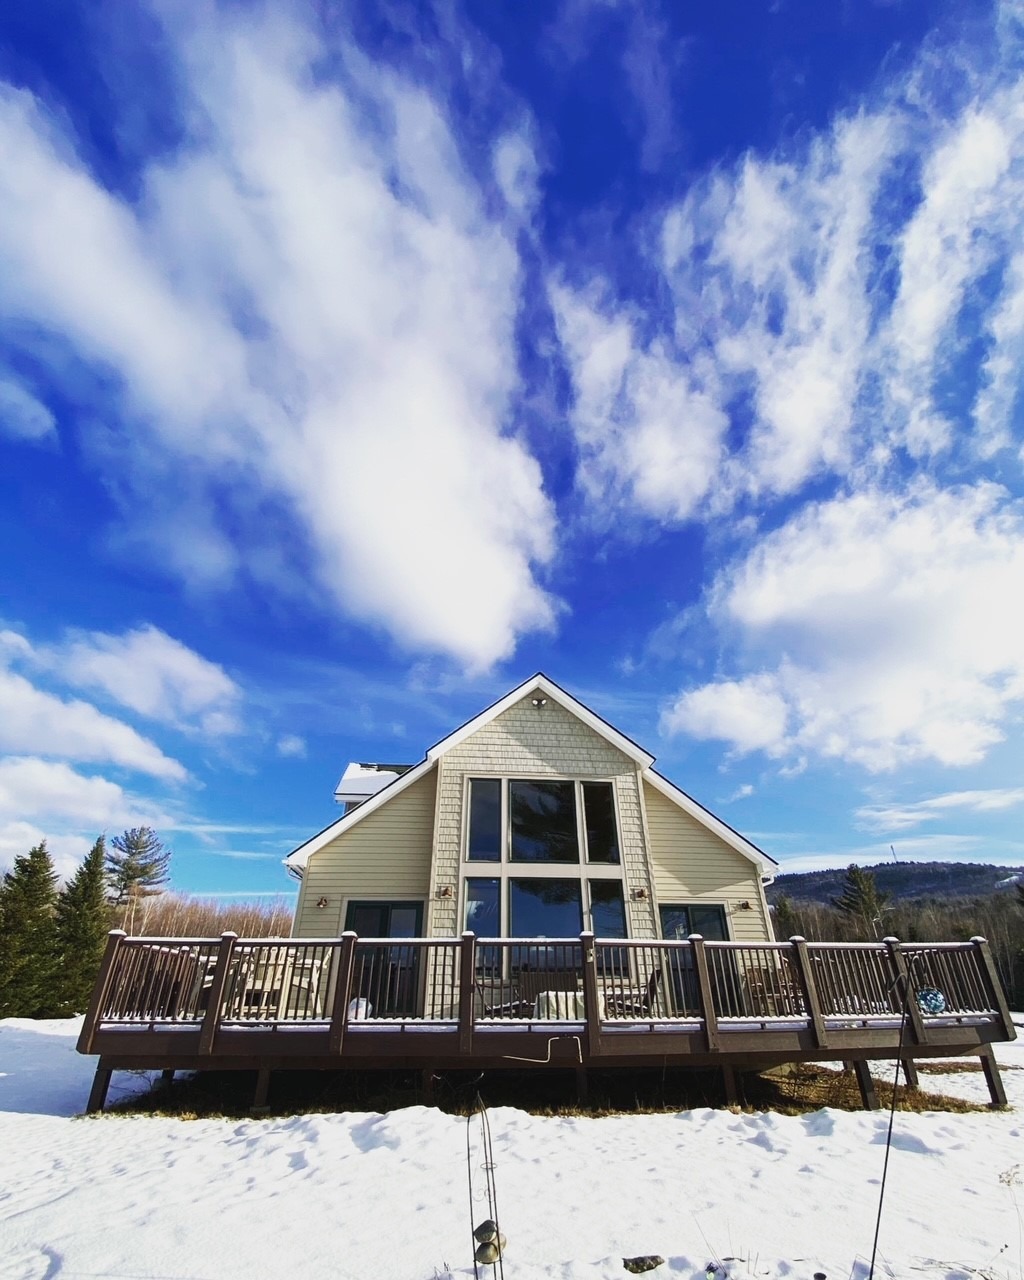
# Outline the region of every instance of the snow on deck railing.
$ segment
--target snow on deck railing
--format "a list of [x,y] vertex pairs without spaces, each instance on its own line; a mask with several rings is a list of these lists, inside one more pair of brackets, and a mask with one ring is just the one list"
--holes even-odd
[[327,1025],[335,1052],[350,1028],[382,1024],[437,1025],[458,1029],[462,1046],[470,1044],[473,1030],[503,1024],[583,1023],[589,1036],[599,1037],[602,1026],[699,1023],[710,1048],[717,1047],[721,1023],[777,1025],[799,1019],[823,1046],[835,1019],[861,1024],[906,1016],[918,1041],[926,1038],[929,1017],[983,1016],[1001,1022],[1011,1038],[1012,1024],[986,941],[904,945],[893,939],[868,944],[716,942],[694,935],[685,940],[597,939],[587,932],[574,939],[502,938],[360,938],[350,931],[335,939],[135,938],[114,931],[78,1045],[89,1053],[97,1030],[104,1025],[155,1027],[179,1025],[200,1029],[199,1053],[209,1053],[221,1025]]

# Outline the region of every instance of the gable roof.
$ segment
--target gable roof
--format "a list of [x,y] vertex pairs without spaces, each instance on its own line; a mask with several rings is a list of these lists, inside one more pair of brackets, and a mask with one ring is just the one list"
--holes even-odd
[[530,694],[546,697],[559,704],[638,765],[645,780],[737,851],[757,864],[763,871],[776,864],[774,860],[690,797],[653,770],[654,757],[542,673],[538,672],[431,747],[422,761],[394,779],[368,799],[292,851],[284,861],[290,872],[300,876],[310,856],[429,773],[444,754]]

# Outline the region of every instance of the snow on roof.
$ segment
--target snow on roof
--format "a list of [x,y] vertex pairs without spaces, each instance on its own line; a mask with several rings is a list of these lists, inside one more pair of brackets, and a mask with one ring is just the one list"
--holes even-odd
[[414,766],[407,764],[388,764],[351,762],[347,766],[334,792],[335,800],[341,803],[351,804],[366,800],[398,777],[410,770]]

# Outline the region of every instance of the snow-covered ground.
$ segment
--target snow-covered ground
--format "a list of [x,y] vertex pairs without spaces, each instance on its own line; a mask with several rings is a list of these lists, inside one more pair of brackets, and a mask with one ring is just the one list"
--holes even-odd
[[[422,1106],[386,1115],[359,1113],[239,1121],[185,1121],[147,1116],[73,1117],[86,1101],[94,1063],[73,1052],[78,1020],[44,1023],[0,1021],[0,1277],[21,1280],[426,1280],[472,1277],[465,1121]],[[867,1275],[888,1115],[825,1110],[799,1117],[709,1110],[618,1118],[542,1118],[501,1107],[490,1113],[507,1280],[623,1278],[622,1256],[659,1253],[666,1261],[650,1275],[703,1280],[708,1263],[734,1277],[847,1280]],[[998,1049],[1013,1111],[981,1114],[897,1114],[880,1244],[879,1275],[924,1280],[1024,1280],[1024,1186],[1018,1185],[1018,1162],[1024,1162],[1024,1050],[1018,1042]],[[983,1078],[977,1073],[922,1077],[922,1085],[986,1101]],[[477,1120],[473,1123],[475,1182],[482,1190]],[[111,1100],[140,1082],[115,1074]],[[483,1203],[472,1206],[475,1219],[487,1217]]]

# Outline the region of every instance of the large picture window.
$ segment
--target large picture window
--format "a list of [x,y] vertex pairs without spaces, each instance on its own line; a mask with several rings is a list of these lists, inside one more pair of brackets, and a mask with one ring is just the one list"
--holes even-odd
[[577,936],[583,928],[583,922],[580,881],[576,879],[541,879],[515,878],[510,881],[510,933],[512,937],[531,938],[569,938]]
[[580,861],[579,837],[577,824],[575,783],[568,781],[533,781],[511,780],[509,784],[510,858],[514,862],[576,863]]

